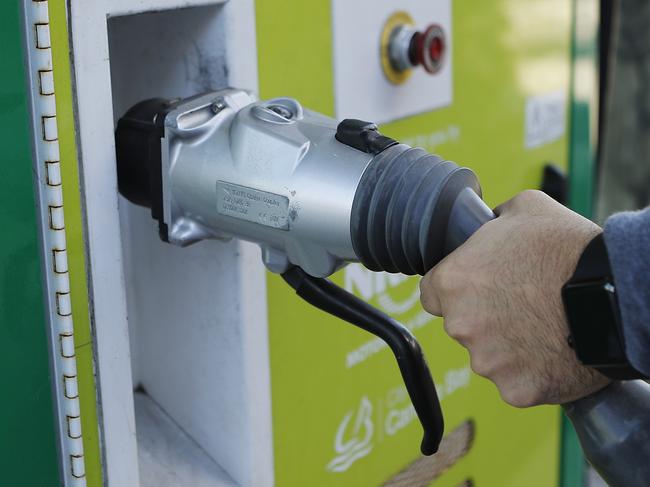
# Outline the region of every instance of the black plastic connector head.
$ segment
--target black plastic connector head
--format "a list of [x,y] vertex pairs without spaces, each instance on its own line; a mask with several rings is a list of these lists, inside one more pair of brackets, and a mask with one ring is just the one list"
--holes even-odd
[[159,222],[160,236],[164,241],[168,241],[167,228],[163,220],[163,204],[161,140],[164,136],[164,121],[167,114],[174,108],[174,104],[166,99],[156,98],[143,101],[132,107],[118,122],[115,135],[118,184],[119,192],[131,202],[151,209],[152,216]]

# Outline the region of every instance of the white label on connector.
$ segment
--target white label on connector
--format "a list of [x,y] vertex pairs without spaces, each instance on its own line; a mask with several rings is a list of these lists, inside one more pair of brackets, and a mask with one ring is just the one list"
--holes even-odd
[[284,196],[218,180],[217,185],[217,210],[220,214],[256,223],[270,227],[285,230],[289,230],[289,199]]

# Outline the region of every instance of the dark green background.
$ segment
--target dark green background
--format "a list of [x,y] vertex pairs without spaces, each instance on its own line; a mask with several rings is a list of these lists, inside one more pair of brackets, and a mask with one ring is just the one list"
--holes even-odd
[[0,369],[4,371],[0,380],[0,442],[0,468],[2,485],[53,486],[59,483],[51,383],[44,316],[43,291],[39,257],[39,247],[30,138],[26,75],[23,51],[21,1],[0,2],[0,58],[2,74],[0,78],[0,136],[2,156],[0,160],[0,220],[2,227],[0,234],[0,334],[1,338]]

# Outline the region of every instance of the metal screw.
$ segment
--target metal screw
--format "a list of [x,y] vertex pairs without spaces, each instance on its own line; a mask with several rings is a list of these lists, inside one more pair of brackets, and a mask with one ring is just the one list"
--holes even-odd
[[269,105],[267,108],[272,111],[276,113],[284,118],[289,120],[293,118],[293,112],[286,107],[281,105]]
[[213,102],[211,106],[211,110],[216,114],[218,113],[227,107],[226,103],[225,102],[221,97]]

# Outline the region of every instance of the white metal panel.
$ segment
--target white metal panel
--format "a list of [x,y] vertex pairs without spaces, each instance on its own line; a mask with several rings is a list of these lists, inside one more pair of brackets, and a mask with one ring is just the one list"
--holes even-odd
[[[452,45],[451,0],[402,0],[398,2],[391,0],[333,0],[332,6],[335,106],[337,118],[359,118],[379,123],[387,122],[450,105],[452,101]],[[440,25],[446,33],[446,59],[440,71],[433,75],[426,73],[422,67],[415,68],[411,77],[401,85],[391,84],[384,75],[381,64],[380,49],[381,34],[386,20],[397,11],[407,12],[413,19],[417,28],[421,30],[433,23]]]
[[[160,242],[150,212],[120,199],[122,227],[119,220],[113,135],[114,121],[133,103],[152,96],[186,96],[225,84],[257,90],[257,67],[253,0],[232,0],[228,3],[178,0],[106,0],[91,2],[76,0],[70,5],[84,193],[88,222],[88,239],[106,463],[109,484],[114,486],[139,485],[132,389],[139,384],[241,486],[273,485],[273,466],[265,275],[256,246],[239,242],[204,242],[183,250]],[[115,16],[150,10],[159,11],[130,17]],[[178,485],[192,484],[190,479],[180,479]],[[160,11],[187,6],[183,10]],[[129,353],[129,327],[132,341]]]
[[172,420],[148,395],[141,393],[135,393],[135,404],[140,472],[147,472],[141,479],[141,487],[154,487],[177,486],[182,482],[193,487],[233,487],[234,481]]
[[113,132],[110,77],[106,24],[106,2],[78,0],[70,3],[71,40],[73,52],[78,124],[78,139],[81,165],[82,189],[86,214],[86,224],[91,293],[91,317],[94,334],[100,403],[102,439],[106,481],[112,486],[137,486],[139,481],[130,364],[130,356],[127,325],[117,195]]
[[222,3],[227,0],[110,0],[107,2],[102,2],[102,6],[108,16],[133,15],[145,12],[149,12],[178,9],[183,8],[190,8],[217,4]]

